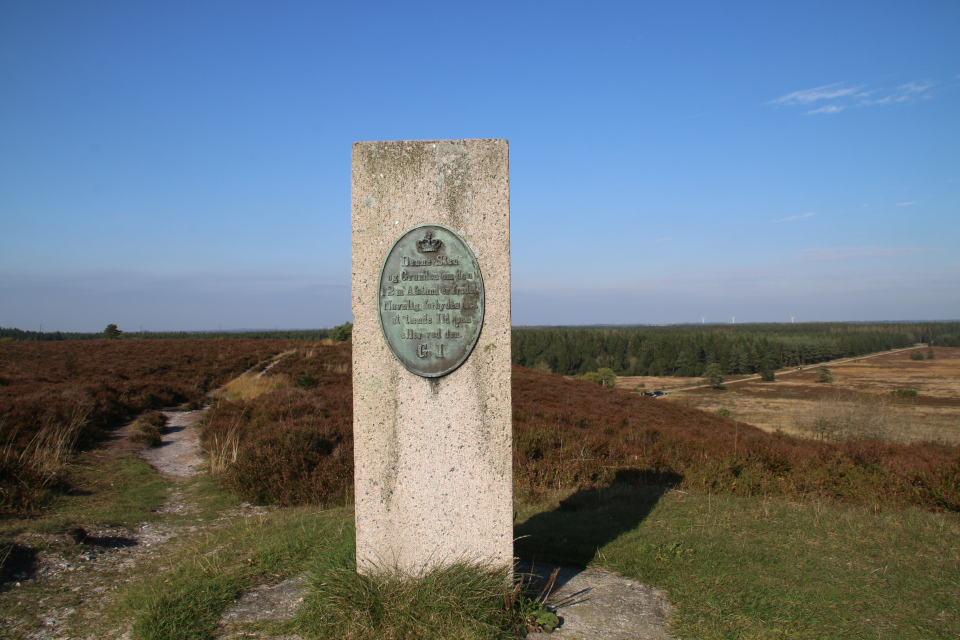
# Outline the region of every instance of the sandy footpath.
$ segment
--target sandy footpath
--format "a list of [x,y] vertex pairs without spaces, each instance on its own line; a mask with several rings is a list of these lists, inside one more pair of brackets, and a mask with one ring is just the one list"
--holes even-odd
[[198,473],[202,461],[199,455],[199,446],[197,433],[195,426],[202,420],[209,408],[190,411],[163,411],[168,418],[167,432],[163,437],[162,444],[158,447],[144,449],[137,454],[163,475],[174,478],[188,478]]

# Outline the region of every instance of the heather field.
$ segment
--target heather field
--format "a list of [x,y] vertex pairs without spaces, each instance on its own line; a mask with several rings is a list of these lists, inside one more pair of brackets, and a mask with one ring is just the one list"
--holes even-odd
[[[302,578],[305,566],[315,575],[318,593],[351,573],[353,447],[350,343],[260,340],[126,341],[0,343],[0,398],[5,441],[4,489],[21,510],[0,518],[2,570],[0,617],[9,628],[41,635],[51,619],[71,637],[193,638],[246,637],[330,637],[329,618],[354,607],[381,621],[355,637],[421,637],[379,613],[387,599],[414,620],[433,605],[409,600],[409,591],[358,594],[371,585],[338,582],[338,609],[311,595],[297,618],[228,626],[219,615],[248,590]],[[848,437],[807,438],[756,428],[741,419],[694,407],[698,398],[731,398],[734,391],[703,390],[661,398],[513,366],[514,462],[517,554],[525,559],[610,569],[663,590],[676,609],[669,622],[678,638],[955,638],[960,630],[956,585],[960,579],[960,446],[946,442]],[[100,431],[162,406],[211,404],[198,428],[204,463],[200,475],[173,483],[134,458],[97,443]],[[886,397],[908,382],[921,391],[904,402],[950,401],[951,350],[938,347],[933,360],[863,359],[849,376],[836,366],[834,390],[858,379],[862,392]],[[73,425],[79,435],[60,450],[59,475],[38,476],[39,485],[24,484],[24,451],[54,452],[53,442],[36,437],[57,425]],[[458,607],[432,637],[465,637],[473,616],[499,616],[485,604],[467,618]],[[914,377],[882,382],[881,375],[903,369]],[[796,387],[822,388],[799,372]],[[86,585],[96,585],[98,596],[85,595]],[[494,629],[488,637],[514,637]]]
[[[713,494],[785,497],[857,504],[912,505],[931,510],[957,510],[960,503],[960,448],[945,436],[929,442],[903,442],[904,438],[806,438],[758,429],[743,419],[750,412],[736,403],[773,394],[788,400],[813,395],[821,400],[841,391],[889,398],[903,384],[920,389],[919,396],[895,400],[905,408],[953,408],[960,349],[938,348],[934,359],[912,360],[904,353],[836,366],[836,383],[818,386],[807,371],[773,383],[746,382],[735,391],[697,390],[673,402],[514,366],[513,389],[515,486],[518,495],[536,497],[552,491],[590,489],[619,484],[670,487]],[[4,451],[4,499],[8,507],[28,508],[42,497],[35,488],[55,485],[54,463],[44,459],[93,444],[104,427],[150,409],[205,402],[207,393],[224,383],[199,431],[211,471],[225,489],[263,504],[345,504],[352,493],[352,412],[349,344],[263,340],[102,341],[0,344],[0,414]],[[734,407],[732,416],[714,411],[717,403]],[[24,463],[33,451],[33,468]],[[893,379],[880,384],[883,374]]]
[[[591,489],[618,484],[670,487],[713,494],[748,496],[779,496],[854,504],[902,506],[913,505],[932,510],[960,510],[960,447],[941,443],[899,444],[868,439],[832,443],[767,432],[750,425],[676,403],[513,366],[514,482],[518,495],[534,498],[559,490]],[[351,496],[352,462],[349,353],[346,346],[300,346],[259,378],[258,396],[218,402],[201,428],[202,443],[225,488],[258,502],[341,504]]]
[[289,347],[289,341],[255,340],[97,340],[49,342],[0,342],[0,509],[31,510],[44,502],[52,488],[62,481],[60,470],[75,447],[89,447],[102,438],[105,428],[146,410],[183,404],[202,405],[208,392]]

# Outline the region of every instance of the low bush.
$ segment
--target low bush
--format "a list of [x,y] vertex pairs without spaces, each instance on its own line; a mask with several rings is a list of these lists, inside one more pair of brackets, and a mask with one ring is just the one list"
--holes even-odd
[[611,368],[601,368],[595,372],[588,372],[581,376],[581,379],[602,386],[612,388],[616,386],[616,375]]
[[895,391],[894,390],[893,395],[900,397],[915,397],[919,394],[916,390],[912,389],[899,389]]
[[132,425],[136,432],[129,438],[132,442],[145,444],[150,447],[158,447],[162,442],[162,435],[167,432],[166,425],[168,420],[166,415],[159,411],[153,411],[138,418]]
[[302,389],[307,390],[313,389],[317,387],[319,383],[319,377],[308,373],[303,373],[297,376],[297,386]]

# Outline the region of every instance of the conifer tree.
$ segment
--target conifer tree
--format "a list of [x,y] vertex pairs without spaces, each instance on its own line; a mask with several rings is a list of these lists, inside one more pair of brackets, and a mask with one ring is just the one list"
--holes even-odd
[[706,379],[712,388],[717,389],[725,389],[722,371],[719,365],[715,363],[711,363],[706,368],[704,372]]

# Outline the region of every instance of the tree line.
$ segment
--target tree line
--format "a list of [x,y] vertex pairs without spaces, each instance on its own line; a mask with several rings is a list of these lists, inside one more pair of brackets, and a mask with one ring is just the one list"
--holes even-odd
[[943,346],[960,346],[960,322],[939,323],[814,323],[719,325],[678,325],[655,327],[523,327],[513,329],[512,358],[514,363],[530,368],[566,375],[582,375],[607,367],[619,375],[701,377],[710,365],[717,365],[724,375],[753,374],[906,347],[921,342]]

